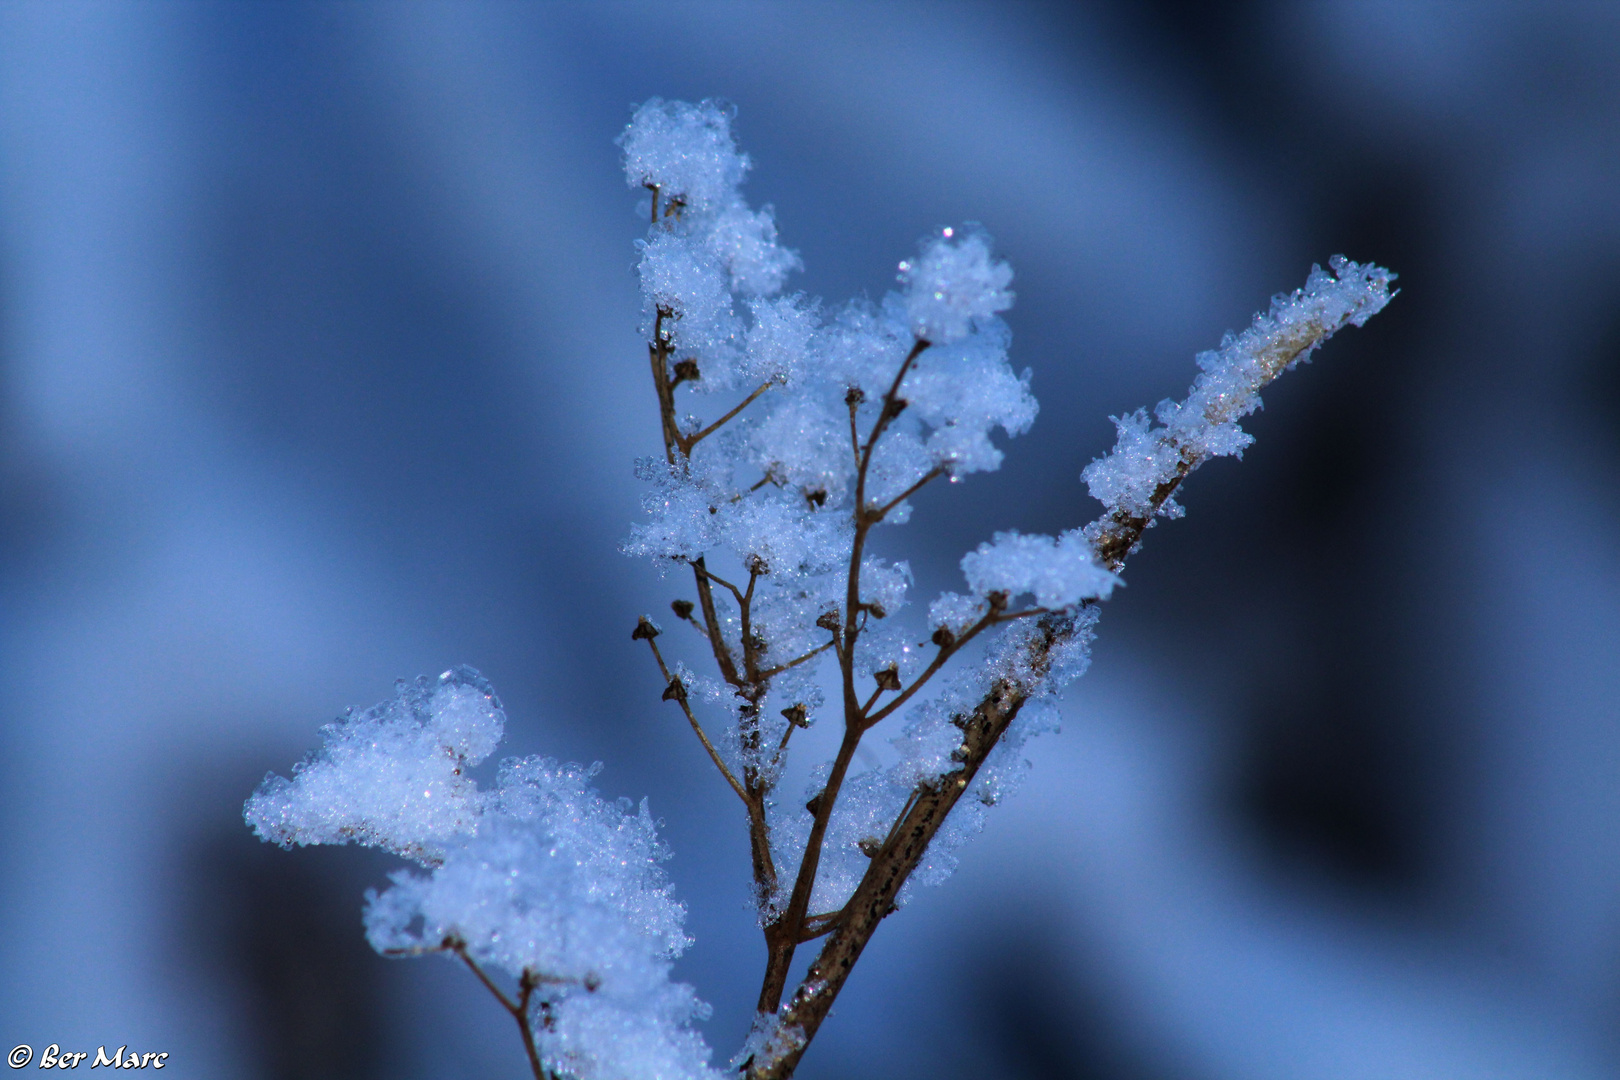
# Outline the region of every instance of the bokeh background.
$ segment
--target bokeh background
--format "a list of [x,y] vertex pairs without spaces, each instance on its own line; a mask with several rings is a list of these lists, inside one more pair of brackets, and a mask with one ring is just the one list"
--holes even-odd
[[1067,695],[1065,732],[1032,745],[1032,779],[968,851],[959,874],[886,924],[805,1063],[803,1077],[1184,1080],[1611,1077],[1620,1073],[1620,164],[1620,6],[1235,2],[958,3],[51,3],[0,3],[0,1042],[169,1051],[170,1076],[208,1078],[524,1077],[510,1022],[450,963],[381,961],[361,941],[359,895],[391,868],[375,852],[268,849],[241,826],[240,803],[267,770],[287,771],[339,710],[388,697],[393,678],[472,663],[505,697],[510,751],[605,763],[604,792],[652,799],[697,942],[678,968],[716,1008],[705,1034],[723,1061],[746,1031],[763,953],[746,907],[746,850],[739,816],[627,635],[638,613],[662,611],[681,585],[616,553],[639,504],[630,463],[658,446],[631,269],[639,227],[611,140],[648,96],[729,98],[756,168],[748,184],[807,265],[796,286],[831,299],[882,293],[922,233],[979,220],[1016,268],[1015,364],[1032,366],[1042,415],[999,473],[924,494],[913,524],[883,542],[910,557],[923,595],[956,583],[956,558],[999,528],[1055,531],[1093,516],[1078,470],[1112,442],[1107,416],[1185,391],[1194,356],[1334,252],[1394,267],[1404,291],[1386,312],[1273,389],[1245,461],[1213,464],[1187,487],[1188,519],[1155,530],[1106,612],[1092,672]]

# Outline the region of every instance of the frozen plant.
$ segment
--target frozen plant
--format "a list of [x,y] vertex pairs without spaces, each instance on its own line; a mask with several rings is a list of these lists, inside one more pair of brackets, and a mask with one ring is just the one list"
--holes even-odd
[[[912,497],[928,484],[997,469],[1003,454],[991,436],[1023,434],[1036,417],[1028,376],[1007,363],[1011,272],[978,229],[941,229],[899,266],[897,292],[834,309],[781,289],[799,257],[779,244],[772,210],[750,208],[739,192],[750,162],[735,148],[725,107],[652,100],[639,108],[621,139],[628,183],[645,191],[649,234],[639,247],[643,321],[665,452],[637,466],[650,491],[624,551],[691,575],[691,594],[670,606],[713,668],[704,675],[664,656],[659,625],[643,615],[630,636],[648,643],[665,689],[742,805],[767,959],[751,1034],[726,1068],[751,1080],[790,1077],[876,929],[922,885],[945,881],[986,812],[1019,784],[1026,740],[1054,726],[1057,693],[1085,669],[1098,610],[1149,527],[1182,511],[1173,498],[1184,478],[1211,457],[1240,455],[1251,441],[1237,421],[1260,406],[1259,391],[1346,324],[1360,325],[1389,301],[1392,273],[1339,257],[1199,361],[1188,398],[1116,418],[1117,445],[1082,474],[1103,514],[1055,537],[1002,532],[961,559],[965,590],[933,598],[922,620],[906,620],[910,569],[868,552],[872,529],[906,522]],[[400,687],[396,699],[327,727],[325,747],[286,778],[271,776],[247,804],[247,820],[264,839],[289,844],[362,842],[414,859],[430,873],[397,872],[388,891],[367,894],[367,936],[384,956],[442,953],[465,963],[516,1020],[536,1080],[647,1080],[720,1076],[692,1022],[706,1014],[691,988],[669,980],[670,961],[689,943],[659,863],[666,857],[647,807],[605,803],[588,785],[593,770],[537,759],[506,761],[495,790],[481,790],[465,772],[494,750],[504,718],[492,690],[465,667]],[[801,798],[778,787],[795,730],[833,723],[839,747]],[[893,766],[851,773],[859,745],[881,725],[899,754]],[[788,981],[796,950],[815,941],[820,950],[795,988]],[[710,422],[690,412],[719,397]]]

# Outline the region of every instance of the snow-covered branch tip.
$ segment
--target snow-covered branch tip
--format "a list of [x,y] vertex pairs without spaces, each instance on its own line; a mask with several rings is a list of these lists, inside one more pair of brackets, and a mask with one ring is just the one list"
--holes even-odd
[[1119,438],[1113,450],[1087,467],[1082,475],[1092,495],[1106,506],[1105,515],[1084,530],[1102,563],[1116,571],[1158,517],[1178,518],[1183,512],[1173,495],[1188,474],[1210,458],[1240,455],[1254,441],[1236,422],[1261,406],[1259,391],[1289,368],[1303,361],[1332,334],[1347,325],[1361,326],[1389,302],[1394,274],[1384,268],[1335,256],[1330,262],[1333,274],[1314,266],[1303,288],[1274,297],[1270,311],[1256,316],[1251,326],[1240,334],[1227,336],[1218,349],[1202,353],[1196,358],[1201,371],[1184,401],[1161,401],[1153,413],[1159,425],[1153,426],[1144,408],[1114,419]]

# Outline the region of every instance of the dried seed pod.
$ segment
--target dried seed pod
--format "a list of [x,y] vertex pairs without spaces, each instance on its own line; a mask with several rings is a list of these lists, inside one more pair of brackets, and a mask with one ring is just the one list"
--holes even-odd
[[690,601],[677,599],[671,603],[671,608],[678,618],[684,619],[691,619],[694,608],[694,604]]
[[662,700],[667,701],[673,700],[684,703],[687,699],[687,692],[681,679],[677,676],[672,678],[662,695]]
[[643,616],[638,619],[638,623],[632,632],[632,640],[651,640],[661,633],[661,629],[647,617]]
[[883,690],[894,691],[899,691],[902,685],[896,666],[892,664],[875,672],[873,676],[879,688]]
[[807,708],[801,703],[797,703],[780,711],[782,716],[791,724],[796,727],[805,728],[809,726],[807,718]]
[[861,852],[869,858],[875,857],[882,850],[882,840],[876,837],[868,836],[857,840],[857,846]]
[[841,621],[839,611],[835,608],[821,614],[816,621],[815,626],[835,632],[841,629]]

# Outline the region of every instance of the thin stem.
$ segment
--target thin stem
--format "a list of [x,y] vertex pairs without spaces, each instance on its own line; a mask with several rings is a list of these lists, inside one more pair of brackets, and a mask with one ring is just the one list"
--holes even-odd
[[[722,634],[710,584],[711,580],[720,580],[709,574],[706,568],[704,558],[700,557],[689,562],[694,572],[700,607],[713,653],[725,681],[730,685],[741,688],[743,684],[737,672],[734,660]],[[728,583],[721,581],[725,585],[740,598],[740,593]]]
[[751,606],[757,582],[765,566],[761,560],[755,558],[750,560],[749,569],[749,579],[746,591],[739,600],[741,635],[746,679],[752,685],[757,685],[761,682],[758,667],[758,660],[761,649],[760,643],[753,633],[751,619]]
[[514,1018],[519,1028],[535,1080],[552,1080],[545,1071],[539,1056],[531,1024],[528,1015],[528,1006],[539,978],[526,969],[520,983],[520,999],[514,1002],[496,985],[466,950],[465,943],[457,939],[447,939],[446,946],[460,958],[485,987]]
[[945,474],[946,470],[944,466],[936,466],[905,491],[887,503],[871,512],[871,516],[876,520],[880,520],[899,505],[914,494],[931,481]]
[[744,593],[738,586],[708,571],[701,558],[690,563],[699,575],[728,590],[740,605],[745,603]]
[[761,479],[751,486],[745,492],[741,492],[731,497],[730,502],[735,503],[739,502],[747,495],[759,490],[767,484],[775,482],[774,476],[768,471]]
[[864,394],[854,387],[846,395],[846,402],[848,409],[851,444],[853,459],[858,464],[860,460],[860,447],[857,424],[857,414],[859,405],[864,398]]
[[[728,783],[746,805],[749,800],[741,785],[726,765],[723,760],[695,717],[683,688],[680,693],[673,695],[688,720],[690,725],[714,763]],[[667,686],[673,685],[675,680],[653,638],[648,636],[647,640]]]
[[835,638],[803,655],[788,662],[759,672],[758,678],[767,679],[804,663],[821,654],[836,644]]
[[[843,780],[866,726],[864,712],[854,684],[854,647],[864,625],[865,609],[859,598],[859,574],[867,532],[878,519],[866,505],[866,483],[875,447],[888,426],[905,409],[898,392],[908,371],[931,342],[918,337],[902,363],[882,400],[879,415],[863,447],[859,449],[853,517],[854,531],[848,568],[843,639],[838,649],[845,714],[845,734],[831,768],[827,782],[816,802],[813,822],[786,910],[767,930],[768,958],[758,1006],[760,1012],[774,1012],[780,1003],[792,958],[804,925],[829,821]],[[859,400],[853,392],[847,396],[852,417]]]
[[[873,692],[861,708],[860,715],[864,719],[870,711],[872,707],[884,691],[883,686],[878,686]],[[863,722],[860,729],[863,731],[870,725]]]
[[831,931],[844,914],[844,908],[836,911],[807,916],[800,938],[800,944],[822,936]]
[[1036,607],[1011,613],[989,612],[950,644],[943,646],[923,672],[893,700],[876,713],[866,717],[865,726],[868,730],[902,707],[964,646],[981,632],[991,626],[1024,618],[1049,613],[1049,608]]
[[713,423],[694,434],[689,436],[682,435],[678,436],[678,444],[683,454],[689,457],[693,447],[732,419],[774,385],[775,381],[768,381],[762,384],[737,405]]
[[660,306],[656,311],[653,335],[648,344],[649,357],[659,406],[662,435],[665,447],[667,463],[673,467],[676,463],[676,452],[682,437],[676,422],[673,393],[674,389],[670,376],[668,361],[671,349],[671,340],[664,328],[665,319],[674,317],[673,310]]

